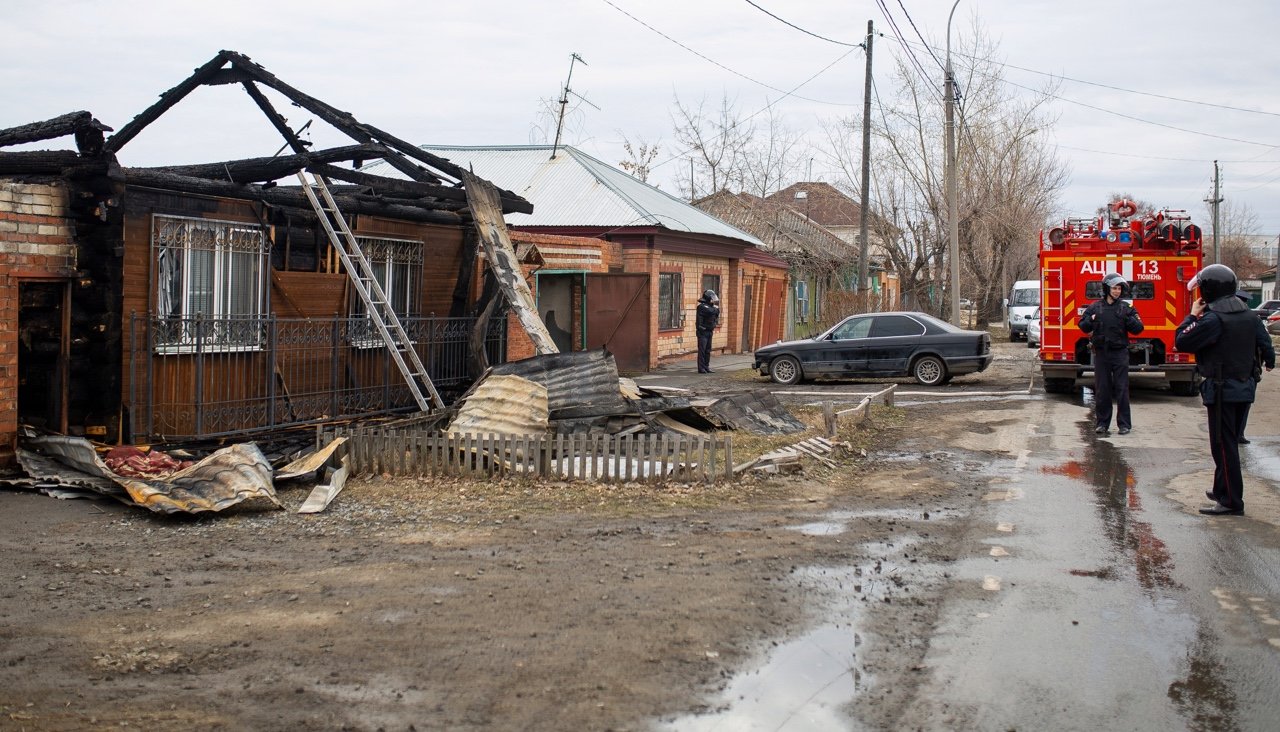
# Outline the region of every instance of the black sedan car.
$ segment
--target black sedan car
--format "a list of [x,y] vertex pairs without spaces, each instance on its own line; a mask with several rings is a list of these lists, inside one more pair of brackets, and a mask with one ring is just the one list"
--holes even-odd
[[954,376],[984,371],[992,361],[990,338],[986,332],[964,330],[927,314],[918,312],[886,312],[852,315],[815,338],[777,343],[755,350],[753,367],[779,384],[793,384],[801,380],[819,377],[883,377],[910,376],[923,385],[945,384]]

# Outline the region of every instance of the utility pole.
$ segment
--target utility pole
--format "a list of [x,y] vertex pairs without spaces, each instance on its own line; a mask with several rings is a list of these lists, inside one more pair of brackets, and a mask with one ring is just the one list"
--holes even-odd
[[865,288],[869,290],[869,236],[868,231],[870,135],[871,95],[872,87],[872,63],[873,21],[869,20],[867,26],[867,35],[865,43],[866,63],[864,90],[864,110],[862,130],[861,201],[859,232],[859,252],[858,281],[855,292],[859,292]]
[[955,123],[954,115],[955,97],[954,80],[950,49],[950,32],[952,17],[960,0],[956,0],[948,17],[945,71],[945,179],[948,214],[950,275],[950,319],[953,324],[960,328],[960,303],[958,213],[956,172]]
[[1213,197],[1204,200],[1211,205],[1213,233],[1212,231],[1213,255],[1213,259],[1214,263],[1220,263],[1219,250],[1219,205],[1224,200],[1220,195],[1220,173],[1218,161],[1214,160],[1214,188]]

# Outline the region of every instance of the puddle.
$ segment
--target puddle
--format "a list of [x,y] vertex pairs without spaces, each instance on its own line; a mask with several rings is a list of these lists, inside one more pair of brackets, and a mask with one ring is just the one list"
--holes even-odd
[[895,399],[895,405],[901,407],[940,404],[971,403],[987,403],[1017,401],[1041,401],[1045,399],[1045,394],[1034,394],[1013,393],[999,396],[973,396],[969,397],[957,396],[951,396],[940,399],[929,399],[909,400],[901,398]]
[[925,522],[935,520],[946,520],[959,516],[959,510],[943,508],[930,510],[920,509],[888,509],[853,512],[849,511],[839,511],[826,513],[823,520],[797,525],[785,527],[786,529],[813,536],[832,536],[841,534],[848,530],[853,521],[861,519],[887,519],[891,521],[914,522]]
[[729,700],[724,708],[709,714],[678,719],[659,728],[676,732],[742,731],[815,732],[837,729],[848,730],[855,729],[853,721],[841,711],[858,692],[869,684],[869,678],[858,671],[855,656],[857,641],[852,625],[823,625],[798,639],[775,646],[764,666],[735,678],[722,695]]
[[823,610],[825,617],[837,619],[771,648],[753,666],[735,675],[712,703],[713,712],[677,718],[658,727],[672,732],[737,731],[817,732],[835,729],[856,731],[862,727],[845,712],[875,680],[862,668],[863,642],[872,648],[877,640],[864,632],[867,609],[911,595],[921,581],[938,580],[941,570],[918,565],[906,550],[923,539],[916,532],[930,520],[950,518],[960,515],[954,508],[928,511],[902,509],[830,513],[821,521],[787,528],[819,535],[841,533],[854,520],[875,519],[904,522],[903,535],[859,545],[870,556],[862,565],[847,567],[808,567],[795,571],[790,581],[831,600]]
[[830,614],[841,621],[823,624],[796,638],[773,646],[758,666],[736,675],[714,703],[716,711],[679,718],[659,727],[672,732],[744,731],[812,732],[859,729],[855,721],[844,712],[859,693],[872,685],[873,677],[862,670],[858,655],[864,639],[860,634],[862,609],[892,595],[899,569],[879,559],[855,568],[810,567],[796,572],[794,581],[830,592],[836,600]]
[[1255,440],[1248,445],[1242,446],[1241,451],[1246,463],[1249,472],[1265,478],[1271,482],[1280,484],[1280,457],[1274,444],[1261,444]]

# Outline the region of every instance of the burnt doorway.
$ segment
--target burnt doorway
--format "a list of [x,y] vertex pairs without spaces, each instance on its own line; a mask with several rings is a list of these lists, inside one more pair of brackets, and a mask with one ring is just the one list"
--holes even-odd
[[649,275],[641,273],[591,273],[586,276],[587,290],[585,310],[587,314],[586,349],[605,348],[613,354],[618,370],[625,373],[643,373],[648,371],[649,365],[651,333]]
[[66,434],[68,423],[67,413],[70,287],[68,282],[29,281],[19,283],[18,336],[18,375],[19,381],[17,410],[20,423]]
[[574,305],[575,286],[580,286],[584,274],[580,272],[556,273],[538,272],[537,277],[537,305],[539,314],[559,351],[565,353],[575,350],[574,333],[580,330],[574,326],[580,320]]

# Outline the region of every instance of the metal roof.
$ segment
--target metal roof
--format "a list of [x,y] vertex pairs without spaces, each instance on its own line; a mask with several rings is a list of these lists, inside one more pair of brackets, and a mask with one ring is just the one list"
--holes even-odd
[[[610,227],[655,226],[675,231],[718,236],[739,240],[758,247],[765,247],[758,238],[570,146],[559,146],[553,159],[551,145],[507,146],[479,146],[475,147],[422,145],[421,149],[441,157],[523,197],[535,206],[532,214],[511,213],[504,216],[510,225],[529,227],[601,226]],[[383,161],[363,167],[365,172],[394,177],[405,177]]]

